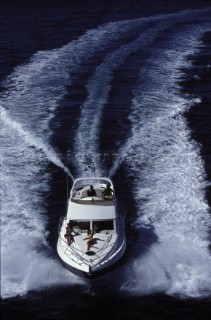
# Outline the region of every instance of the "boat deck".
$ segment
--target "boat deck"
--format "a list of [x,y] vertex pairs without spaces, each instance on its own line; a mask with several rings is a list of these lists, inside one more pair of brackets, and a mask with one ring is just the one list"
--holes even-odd
[[66,248],[66,254],[68,255],[70,254],[75,261],[82,261],[91,265],[95,265],[97,263],[109,253],[115,242],[117,237],[117,234],[112,232],[107,234],[105,233],[106,231],[100,233],[96,233],[93,240],[92,245],[89,251],[87,249],[87,240],[84,239],[87,237],[87,233],[81,233],[73,235],[74,239],[74,241],[69,247],[67,244],[65,239],[63,237],[64,244]]

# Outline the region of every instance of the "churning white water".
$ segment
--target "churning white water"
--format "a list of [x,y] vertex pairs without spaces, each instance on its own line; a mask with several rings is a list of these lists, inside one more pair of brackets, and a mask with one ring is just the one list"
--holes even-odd
[[[131,127],[128,132],[129,140],[118,150],[119,157],[110,171],[110,176],[114,176],[118,168],[123,163],[129,176],[133,177],[132,189],[135,205],[137,209],[134,213],[134,229],[137,234],[137,241],[132,242],[130,256],[127,264],[120,267],[117,285],[121,290],[130,294],[139,295],[157,292],[195,296],[210,294],[211,282],[211,258],[208,249],[208,233],[210,225],[209,209],[204,194],[206,179],[198,145],[191,140],[190,133],[182,113],[195,101],[181,95],[177,80],[181,75],[180,68],[192,65],[186,61],[189,53],[197,53],[196,47],[200,45],[199,36],[210,27],[205,11],[202,19],[195,11],[110,23],[88,31],[76,40],[59,49],[36,53],[26,65],[19,66],[5,81],[0,103],[1,111],[0,121],[1,125],[2,168],[1,221],[2,236],[1,249],[1,294],[3,298],[24,294],[31,290],[39,290],[50,286],[84,284],[84,281],[64,270],[47,240],[49,218],[45,198],[50,191],[52,180],[47,166],[50,161],[64,171],[73,179],[73,175],[63,163],[62,155],[51,145],[50,138],[53,132],[49,124],[56,115],[56,111],[66,91],[66,86],[72,84],[72,74],[80,71],[80,67],[89,58],[94,58],[109,46],[113,48],[95,68],[91,76],[87,81],[87,98],[81,106],[81,112],[75,136],[73,153],[85,153],[98,154],[100,146],[100,127],[106,107],[112,82],[113,73],[123,64],[129,55],[135,52],[146,52],[146,57],[141,66],[135,65],[140,71],[140,78],[133,90],[133,99],[129,107]],[[86,159],[73,164],[78,174],[85,173]],[[103,175],[107,171],[98,160],[96,174]],[[134,39],[125,45],[123,38],[134,31]],[[195,16],[195,25],[184,23]],[[174,29],[174,22],[182,24],[181,28]],[[123,44],[115,46],[122,38]]]
[[134,222],[134,228],[140,232],[140,243],[134,245],[134,253],[136,258],[129,263],[127,275],[128,279],[121,289],[135,294],[164,291],[172,294],[181,294],[191,296],[197,296],[210,294],[211,280],[211,258],[209,250],[209,242],[210,214],[208,205],[205,200],[204,189],[207,183],[199,147],[191,138],[189,130],[182,114],[189,108],[191,103],[198,103],[189,98],[181,96],[177,82],[181,75],[180,68],[185,65],[190,65],[186,62],[187,56],[195,47],[201,45],[197,40],[197,31],[200,36],[201,28],[188,31],[178,33],[174,40],[165,43],[166,47],[152,52],[147,67],[143,67],[140,72],[140,81],[134,91],[134,96],[130,118],[132,125],[131,137],[120,153],[122,159],[126,164],[129,175],[134,177],[134,184],[133,188],[134,198],[137,208],[137,217]]

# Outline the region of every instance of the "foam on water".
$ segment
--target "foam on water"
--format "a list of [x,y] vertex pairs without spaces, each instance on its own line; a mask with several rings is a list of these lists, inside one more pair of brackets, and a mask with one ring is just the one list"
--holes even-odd
[[74,179],[67,167],[65,167],[59,157],[49,144],[48,146],[43,140],[42,140],[38,137],[34,136],[28,132],[24,130],[20,124],[10,118],[7,111],[0,107],[0,116],[2,121],[13,131],[12,134],[17,134],[22,137],[27,145],[35,147],[39,150],[42,150],[43,152],[46,156],[49,161],[52,162],[59,167],[65,171],[72,179],[73,180]]
[[134,226],[140,233],[149,226],[153,227],[153,233],[146,239],[142,236],[139,248],[134,245],[134,254],[136,258],[129,263],[126,282],[121,290],[136,294],[144,293],[161,292],[191,296],[211,295],[211,256],[209,250],[208,234],[211,222],[208,205],[205,199],[204,189],[207,183],[203,163],[201,159],[199,146],[191,140],[190,134],[183,115],[191,103],[188,97],[181,97],[177,83],[181,73],[178,69],[187,65],[186,56],[195,51],[196,46],[200,46],[199,37],[205,29],[197,27],[187,31],[183,31],[166,44],[166,48],[162,48],[162,52],[154,51],[149,59],[148,68],[143,67],[140,73],[140,83],[134,91],[134,98],[130,118],[132,126],[131,138],[121,152],[122,157],[128,170],[128,174],[134,178],[133,192],[136,203],[138,215],[134,222]]
[[210,257],[205,252],[205,246],[196,244],[197,242],[187,238],[182,240],[177,232],[171,236],[167,235],[163,227],[163,235],[156,227],[156,232],[159,233],[159,243],[150,248],[147,253],[139,245],[139,252],[142,251],[142,255],[134,260],[135,261],[128,266],[128,269],[125,273],[127,281],[122,285],[121,290],[130,294],[139,296],[140,294],[145,295],[153,293],[158,293],[162,292],[171,295],[175,295],[193,297],[206,296],[210,296]]
[[65,85],[71,83],[71,75],[84,60],[102,50],[105,45],[117,38],[116,31],[122,26],[117,34],[124,36],[125,29],[130,30],[134,28],[134,24],[129,25],[124,22],[101,27],[97,30],[88,31],[84,36],[62,48],[44,52],[39,52],[33,56],[28,64],[17,67],[4,83],[5,90],[1,94],[1,122],[2,170],[1,178],[2,184],[1,208],[2,234],[1,281],[2,285],[1,296],[5,298],[25,293],[30,290],[36,290],[50,285],[83,283],[76,277],[64,270],[52,252],[46,240],[48,232],[47,227],[48,219],[45,204],[45,196],[49,191],[49,176],[47,168],[47,159],[61,168],[73,178],[68,169],[64,166],[57,153],[49,143],[51,134],[49,123],[52,118],[61,98],[65,93]]
[[66,85],[70,85],[72,80],[71,76],[79,67],[79,66],[89,58],[104,50],[108,44],[125,37],[125,33],[129,32],[144,23],[148,22],[148,18],[141,20],[136,20],[131,23],[124,22],[116,22],[87,31],[83,36],[78,39],[73,41],[59,49],[54,49],[50,51],[42,51],[38,52],[32,56],[28,64],[18,66],[12,74],[4,81],[3,86],[5,90],[0,94],[1,102],[1,106],[9,110],[13,119],[24,125],[24,129],[30,129],[27,131],[34,132],[43,139],[44,133],[47,141],[51,133],[49,129],[49,122],[54,115],[56,109],[59,105],[60,101],[66,92]]
[[[120,22],[111,26],[115,28],[118,26],[119,28],[115,30],[116,36],[122,36],[122,29],[127,34],[138,27],[148,26],[147,30],[143,31],[140,36],[130,43],[122,46],[115,51],[107,55],[104,60],[103,63],[98,66],[88,82],[87,87],[88,97],[81,107],[81,115],[75,139],[75,153],[77,160],[78,167],[76,168],[79,175],[83,175],[90,174],[86,167],[91,164],[94,164],[96,168],[95,175],[103,175],[107,174],[106,169],[102,167],[102,162],[100,157],[99,148],[100,124],[102,120],[103,110],[107,102],[110,89],[113,72],[119,67],[130,54],[138,50],[145,50],[147,46],[151,44],[163,31],[171,26],[173,17],[176,21],[192,19],[194,14],[198,14],[198,10],[193,10],[190,19],[190,11],[185,11],[180,13],[170,14],[131,20],[132,21]],[[118,166],[119,158],[110,172],[110,177],[114,174]],[[153,23],[153,27],[150,28],[149,22]],[[177,54],[172,47],[173,54],[177,55]],[[105,27],[110,29],[110,23]],[[207,12],[207,9],[200,11],[203,12]]]
[[[107,99],[113,70],[120,65],[129,54],[141,46],[141,40],[149,43],[169,25],[172,18],[188,18],[189,12],[138,19],[129,21],[113,22],[88,31],[80,38],[59,49],[36,53],[28,64],[17,67],[4,83],[5,89],[1,95],[2,194],[1,220],[2,218],[1,269],[2,297],[10,297],[54,285],[84,283],[63,269],[52,252],[47,240],[47,227],[48,221],[45,197],[50,189],[50,176],[47,169],[47,161],[51,161],[61,168],[71,176],[71,174],[63,164],[60,156],[50,144],[51,133],[49,123],[66,91],[64,86],[71,84],[71,74],[79,70],[80,64],[102,51],[110,44],[128,35],[132,30],[150,23],[149,29],[133,42],[120,48],[107,56],[103,63],[97,68],[87,87],[89,97],[82,107],[81,129],[85,125],[84,136],[86,129],[86,124],[93,113],[99,108],[92,128],[96,135],[93,152],[97,152],[99,145],[98,136],[102,111]],[[142,251],[142,246],[148,249],[147,255],[140,252],[137,258],[129,262],[129,267],[135,282],[132,289],[131,273],[127,273],[128,265],[123,271],[129,284],[126,289],[131,293],[139,294],[163,290],[172,293],[184,293],[192,295],[205,291],[209,283],[210,275],[205,265],[197,260],[210,262],[207,250],[207,226],[209,222],[203,190],[205,180],[202,162],[197,152],[198,147],[191,142],[184,119],[179,113],[187,102],[178,95],[176,83],[177,77],[176,67],[183,66],[185,46],[178,42],[178,51],[173,43],[163,59],[163,48],[157,48],[156,55],[151,57],[151,67],[142,68],[141,86],[135,89],[131,120],[132,127],[131,140],[120,152],[132,157],[133,163],[127,163],[128,173],[135,177],[134,197],[139,207],[136,223],[137,227],[144,228],[144,224],[153,224],[160,241],[150,246],[144,238],[141,246],[136,248],[136,252]],[[154,100],[146,100],[150,91],[146,78],[154,90]],[[102,89],[95,84],[105,72]],[[153,29],[151,24],[163,20],[169,20],[158,24]],[[140,101],[143,101],[142,114],[139,115]],[[156,60],[162,67],[156,72]],[[163,89],[168,96],[165,100]],[[94,101],[94,109],[89,110]],[[79,172],[84,170],[81,165]],[[146,41],[146,36],[152,37]],[[188,248],[183,247],[187,242]],[[102,100],[96,104],[98,98]]]
[[20,130],[11,130],[11,126],[1,118],[1,146],[2,150],[1,159],[1,232],[1,296],[4,298],[25,294],[29,290],[35,290],[59,283],[74,283],[78,281],[76,277],[71,277],[69,273],[65,272],[54,256],[47,242],[47,225],[48,221],[45,197],[49,191],[49,177],[46,158],[42,150],[34,147],[34,144],[27,145],[25,139]]
[[106,56],[102,64],[97,67],[96,70],[87,85],[88,97],[86,101],[82,106],[81,116],[75,140],[75,148],[78,155],[80,152],[83,157],[83,162],[80,163],[79,170],[82,175],[86,172],[87,164],[94,163],[96,167],[95,176],[102,176],[106,174],[103,169],[99,160],[100,158],[97,153],[99,149],[100,124],[102,120],[102,112],[108,99],[108,95],[110,90],[113,71],[120,66],[129,55],[133,52],[143,48],[148,45],[168,27],[170,26],[171,22],[164,21],[156,24],[151,28],[144,32],[139,37],[129,44],[121,46],[119,49]]

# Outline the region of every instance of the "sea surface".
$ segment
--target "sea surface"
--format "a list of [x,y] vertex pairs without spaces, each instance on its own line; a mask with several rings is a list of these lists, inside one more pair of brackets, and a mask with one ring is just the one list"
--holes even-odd
[[[211,1],[118,0],[114,1],[20,1],[2,0],[0,4],[0,117],[1,173],[1,311],[3,320],[42,319],[90,319],[103,317],[109,319],[182,319],[187,320],[210,319],[211,311],[211,75]],[[115,269],[103,276],[90,280],[81,278],[67,271],[61,264],[56,251],[58,221],[66,212],[68,195],[74,179],[79,176],[109,176],[113,180],[117,198],[121,203],[125,221],[127,248],[125,255]],[[95,172],[89,169],[94,165]]]

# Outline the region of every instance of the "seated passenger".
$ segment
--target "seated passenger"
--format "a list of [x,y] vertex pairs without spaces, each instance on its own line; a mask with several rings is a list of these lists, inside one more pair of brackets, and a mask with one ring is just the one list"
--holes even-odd
[[91,185],[89,190],[87,192],[87,196],[90,197],[97,196],[96,192],[92,185]]
[[103,190],[102,195],[102,197],[106,199],[107,197],[107,199],[111,199],[114,193],[114,192],[111,188],[110,184],[108,182],[106,186],[107,187]]

